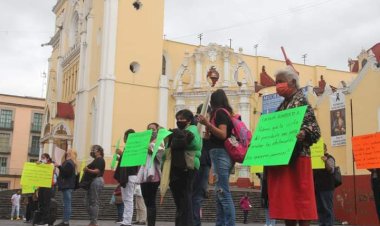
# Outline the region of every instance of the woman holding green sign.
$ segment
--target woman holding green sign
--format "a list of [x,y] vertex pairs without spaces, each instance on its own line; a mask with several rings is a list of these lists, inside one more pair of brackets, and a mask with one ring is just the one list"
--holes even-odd
[[318,219],[316,208],[313,179],[313,174],[311,165],[310,148],[312,144],[317,142],[320,137],[320,129],[318,125],[312,108],[309,104],[305,96],[299,88],[298,74],[292,68],[287,67],[288,68],[278,71],[275,76],[276,80],[276,90],[279,95],[285,98],[283,102],[279,105],[278,111],[285,110],[302,106],[308,106],[299,132],[297,135],[297,140],[289,164],[280,166],[273,166],[267,167],[268,171],[268,187],[269,211],[271,218],[285,220],[285,226],[294,226],[298,224],[301,226],[309,226],[311,220]]
[[[162,157],[164,150],[164,144],[162,143],[159,148],[155,157],[152,168],[147,166],[150,166],[154,147],[156,142],[157,134],[160,126],[156,123],[151,123],[147,125],[147,129],[153,131],[148,150],[147,160],[145,166],[141,166],[139,170],[138,177],[141,175],[147,175],[147,177],[139,178],[139,181],[141,185],[142,194],[144,199],[145,204],[147,208],[147,226],[155,226],[156,218],[156,196],[158,188],[160,184],[161,176],[161,171]],[[143,170],[145,172],[139,172]]]

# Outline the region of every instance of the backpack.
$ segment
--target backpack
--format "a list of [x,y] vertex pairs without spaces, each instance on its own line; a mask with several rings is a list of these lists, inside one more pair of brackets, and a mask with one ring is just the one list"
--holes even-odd
[[[229,117],[233,125],[231,136],[224,141],[224,145],[232,161],[240,163],[242,163],[244,159],[250,144],[252,138],[252,134],[251,132],[244,123],[240,119],[240,115],[236,114],[232,116],[230,114],[226,109],[222,108],[221,108],[216,111],[221,110],[223,110]],[[214,123],[215,118],[213,118],[211,123],[215,125],[215,121]]]

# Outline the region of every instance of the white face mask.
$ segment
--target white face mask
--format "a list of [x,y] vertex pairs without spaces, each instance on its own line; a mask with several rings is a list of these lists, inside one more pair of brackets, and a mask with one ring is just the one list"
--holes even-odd
[[45,159],[41,159],[41,162],[46,164],[47,162],[47,160]]

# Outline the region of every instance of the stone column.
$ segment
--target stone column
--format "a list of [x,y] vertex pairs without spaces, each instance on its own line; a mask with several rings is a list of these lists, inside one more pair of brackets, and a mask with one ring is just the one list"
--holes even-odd
[[112,126],[113,118],[114,100],[115,78],[115,67],[116,47],[116,43],[118,19],[118,0],[104,0],[103,32],[102,37],[101,59],[100,66],[100,76],[98,82],[99,86],[98,87],[97,99],[99,100],[97,119],[97,132],[96,143],[100,144],[104,148],[105,152],[104,154],[110,156],[112,148]]
[[230,83],[230,65],[229,61],[230,57],[229,57],[230,55],[228,51],[224,51],[223,53],[224,67],[224,76],[223,74],[224,79],[223,83],[223,87],[228,87]]
[[166,75],[161,75],[159,83],[159,96],[158,115],[158,119],[159,125],[164,126],[162,127],[167,127],[168,104],[169,92],[169,85],[168,76]]
[[88,14],[84,23],[85,27],[81,33],[81,45],[79,65],[78,82],[76,97],[75,115],[74,126],[73,147],[77,150],[79,158],[83,158],[86,154],[86,141],[89,136],[87,136],[86,127],[82,125],[88,125],[88,97],[89,75],[89,71],[91,63],[91,59],[87,56],[91,56],[91,49],[87,46],[91,46],[92,40],[92,36],[93,16],[90,14]]
[[48,140],[48,145],[49,143],[48,148],[48,153],[51,157],[52,156],[54,147],[54,142],[53,138],[52,138]]
[[201,53],[197,52],[195,54],[194,52],[196,63],[196,71],[194,84],[194,88],[200,88],[201,86],[202,70]]

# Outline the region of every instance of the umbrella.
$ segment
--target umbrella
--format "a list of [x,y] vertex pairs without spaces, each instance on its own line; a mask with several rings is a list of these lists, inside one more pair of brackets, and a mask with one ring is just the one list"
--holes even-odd
[[161,194],[160,204],[164,203],[163,202],[163,199],[167,190],[169,186],[170,179],[171,163],[171,149],[169,148],[165,150],[165,162],[164,160],[162,171],[160,185],[160,196]]

